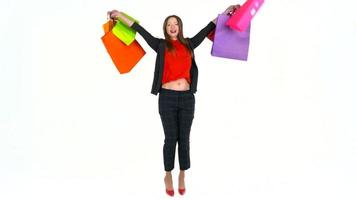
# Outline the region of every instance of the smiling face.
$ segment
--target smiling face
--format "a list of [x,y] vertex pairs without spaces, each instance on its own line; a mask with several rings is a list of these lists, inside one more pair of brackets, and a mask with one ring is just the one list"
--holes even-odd
[[165,29],[166,32],[170,38],[170,39],[175,40],[177,39],[180,29],[179,31],[179,25],[178,20],[174,17],[170,17],[167,21],[167,23]]

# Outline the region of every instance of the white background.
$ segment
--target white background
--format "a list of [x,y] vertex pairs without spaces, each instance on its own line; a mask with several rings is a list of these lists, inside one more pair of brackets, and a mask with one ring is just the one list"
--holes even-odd
[[[164,135],[158,112],[157,96],[150,94],[154,68],[155,54],[138,34],[137,39],[148,53],[129,74],[120,75],[112,63],[101,41],[102,25],[106,20],[106,11],[113,9],[124,11],[140,20],[141,25],[157,37],[163,37],[162,26],[164,18],[171,14],[177,14],[183,19],[185,35],[191,37],[231,4],[244,2],[203,0],[189,1],[175,1],[111,0],[107,1],[81,0],[44,1],[40,0],[24,1],[2,0],[0,4],[0,56],[0,200],[44,199],[58,200],[83,199],[170,199],[164,192],[164,174],[162,150]],[[225,199],[262,200],[338,199],[347,200],[356,199],[356,124],[356,58],[356,18],[353,1],[267,0],[252,22],[250,52],[248,62],[212,57],[210,53],[212,43],[206,39],[196,51],[196,60],[200,71],[198,89],[196,96],[196,112],[191,134],[191,167],[186,174],[187,192],[184,199]],[[174,174],[174,185],[177,189],[178,163],[176,159]]]

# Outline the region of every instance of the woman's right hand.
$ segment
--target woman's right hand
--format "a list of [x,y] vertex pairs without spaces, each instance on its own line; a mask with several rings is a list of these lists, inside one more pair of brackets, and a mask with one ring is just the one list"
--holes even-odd
[[122,13],[116,10],[111,10],[113,11],[108,11],[108,15],[110,18],[111,19],[116,21],[118,17],[118,16]]
[[110,18],[111,19],[115,21],[118,21],[118,19],[125,24],[130,27],[133,25],[134,21],[131,20],[123,14],[124,13],[117,10],[111,10],[113,11],[108,11],[108,15]]

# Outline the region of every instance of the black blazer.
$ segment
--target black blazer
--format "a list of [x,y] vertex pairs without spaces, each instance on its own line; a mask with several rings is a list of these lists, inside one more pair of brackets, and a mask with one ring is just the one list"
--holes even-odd
[[[155,95],[160,91],[162,80],[163,71],[164,63],[165,41],[166,40],[154,37],[147,31],[141,26],[135,22],[131,27],[139,33],[145,40],[148,44],[157,54],[155,66],[154,77],[152,86],[151,93]],[[189,46],[192,50],[193,54],[192,59],[192,64],[190,73],[191,79],[190,91],[194,93],[197,91],[198,73],[198,69],[195,61],[194,54],[194,49],[199,46],[206,37],[211,31],[215,29],[215,23],[209,21],[209,24],[200,31],[195,36],[191,38],[187,38]]]

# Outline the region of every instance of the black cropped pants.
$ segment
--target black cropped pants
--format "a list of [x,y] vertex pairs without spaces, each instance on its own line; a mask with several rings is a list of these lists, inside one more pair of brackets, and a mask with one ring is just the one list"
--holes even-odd
[[169,171],[173,170],[174,166],[176,145],[178,142],[178,156],[179,160],[180,170],[186,170],[190,168],[190,133],[192,122],[194,117],[195,103],[195,98],[194,94],[189,91],[177,91],[165,89],[161,88],[159,95],[159,112],[161,119],[164,131],[165,136],[163,149],[163,153],[164,165],[165,171]]

